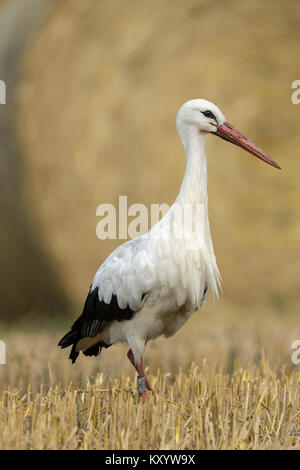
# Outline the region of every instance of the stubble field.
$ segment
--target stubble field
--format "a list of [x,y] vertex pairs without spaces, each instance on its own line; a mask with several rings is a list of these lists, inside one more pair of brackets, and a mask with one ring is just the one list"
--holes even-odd
[[108,349],[98,358],[80,358],[74,367],[68,362],[66,351],[58,350],[56,343],[64,329],[45,325],[44,332],[20,326],[20,330],[6,330],[7,364],[0,366],[0,449],[300,449],[300,368],[291,362],[291,342],[297,338],[296,315],[283,316],[267,310],[258,313],[250,309],[234,310],[220,300],[220,307],[211,302],[199,312],[170,340],[161,339],[148,346],[145,361],[150,366],[149,375],[157,395],[156,405],[151,396],[144,406],[138,403],[135,374],[126,358],[126,348],[122,345]]

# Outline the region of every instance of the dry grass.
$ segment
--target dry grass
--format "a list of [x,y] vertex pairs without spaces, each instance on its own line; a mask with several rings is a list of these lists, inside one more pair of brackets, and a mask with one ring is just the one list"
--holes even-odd
[[128,376],[122,376],[114,381],[104,380],[103,374],[97,375],[94,380],[85,382],[80,388],[72,386],[62,387],[58,385],[46,390],[42,387],[37,394],[32,394],[29,386],[26,394],[3,392],[0,401],[0,448],[9,449],[221,449],[241,449],[300,448],[300,372],[288,372],[282,367],[278,377],[263,361],[258,367],[242,368],[236,367],[232,376],[218,371],[204,360],[199,367],[193,366],[188,374],[180,372],[174,376],[156,374],[152,379],[158,395],[157,406],[150,400],[144,407],[137,403],[135,385]]
[[296,312],[288,315],[276,314],[267,310],[254,312],[249,309],[233,309],[220,300],[220,310],[210,303],[170,340],[159,340],[149,345],[145,359],[158,398],[156,406],[152,399],[143,407],[137,402],[136,383],[133,370],[126,358],[126,346],[113,347],[103,352],[100,358],[80,358],[74,367],[67,360],[67,353],[55,347],[62,331],[49,330],[43,333],[7,331],[4,335],[7,345],[7,366],[0,366],[0,448],[9,449],[248,449],[283,449],[300,448],[300,369],[291,362],[291,341],[300,338]]

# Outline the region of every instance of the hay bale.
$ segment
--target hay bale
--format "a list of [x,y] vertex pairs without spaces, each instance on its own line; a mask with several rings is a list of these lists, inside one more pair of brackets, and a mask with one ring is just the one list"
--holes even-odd
[[16,138],[15,120],[17,101],[17,89],[20,77],[19,68],[26,41],[29,41],[43,13],[46,2],[42,0],[24,0],[16,2],[10,1],[0,2],[1,15],[0,20],[0,61],[1,79],[6,83],[6,104],[0,104],[0,185],[1,195],[0,200],[1,222],[0,242],[1,250],[0,277],[1,318],[9,321],[14,320],[22,316],[28,316],[32,311],[40,317],[46,313],[60,311],[67,308],[68,302],[63,289],[58,280],[52,260],[49,256],[31,218],[30,209],[23,198],[23,175],[22,171],[23,151]]
[[183,152],[175,128],[175,117],[178,107],[189,98],[203,97],[216,102],[234,124],[277,159],[285,169],[282,173],[255,161],[238,149],[208,137],[210,212],[217,256],[224,279],[227,297],[237,301],[275,301],[294,295],[299,286],[295,250],[299,250],[296,186],[296,153],[300,138],[296,131],[297,107],[289,104],[290,84],[297,76],[299,28],[295,18],[299,17],[299,4],[288,0],[244,3],[231,0],[223,10],[217,2],[189,0],[183,3],[177,0],[147,2],[138,0],[92,1],[65,0],[56,2],[45,24],[27,50],[19,99],[19,138],[25,155],[23,167],[24,191],[43,244],[50,256],[54,259],[62,280],[72,298],[81,303],[97,267],[119,241],[99,241],[96,236],[96,208],[101,202],[117,203],[119,194],[127,194],[129,202],[152,203],[174,201],[184,170]]

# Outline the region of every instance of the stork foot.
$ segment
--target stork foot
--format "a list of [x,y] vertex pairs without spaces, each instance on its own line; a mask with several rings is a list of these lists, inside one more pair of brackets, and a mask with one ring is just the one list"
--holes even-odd
[[148,402],[148,397],[146,392],[142,392],[139,397],[142,404],[144,405],[146,402],[147,400]]
[[156,402],[156,395],[149,381],[146,377],[143,368],[143,361],[142,359],[138,365],[136,365],[133,354],[131,349],[128,350],[127,356],[130,361],[137,371],[138,373],[137,381],[139,396],[142,403],[143,404],[148,400],[147,393],[146,395],[146,390],[150,391],[153,396],[155,404]]
[[156,396],[155,392],[152,387],[148,379],[146,378],[145,377],[146,385],[147,390],[151,392],[154,399],[155,404],[156,402]]

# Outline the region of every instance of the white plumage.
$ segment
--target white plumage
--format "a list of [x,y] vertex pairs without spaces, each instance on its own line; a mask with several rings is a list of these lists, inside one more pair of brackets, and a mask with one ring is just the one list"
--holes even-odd
[[[59,344],[63,347],[73,345],[70,357],[75,361],[79,351],[83,351],[87,355],[97,355],[103,346],[107,347],[118,342],[127,342],[131,350],[129,357],[142,377],[143,373],[142,358],[147,341],[162,335],[167,337],[173,335],[203,303],[209,289],[217,297],[220,284],[220,276],[215,257],[210,232],[208,214],[207,181],[207,168],[204,148],[206,135],[212,133],[243,147],[250,152],[274,166],[279,166],[252,143],[225,121],[225,118],[217,106],[205,100],[192,100],[183,105],[177,115],[177,129],[183,143],[186,156],[186,170],[180,190],[175,202],[168,213],[146,234],[123,244],[113,251],[100,267],[94,278],[83,313]],[[145,399],[145,390],[139,393]],[[147,381],[147,388],[152,391],[150,384]]]
[[[206,158],[204,150],[205,134],[199,133],[197,124],[202,117],[198,110],[206,110],[212,104],[202,100],[194,100],[185,104],[178,113],[177,122],[178,131],[183,140],[187,160],[185,176],[178,197],[168,213],[146,234],[125,243],[114,250],[100,267],[95,276],[91,290],[99,287],[99,298],[109,305],[113,292],[117,296],[119,307],[124,309],[128,305],[136,313],[132,319],[122,322],[113,322],[94,338],[80,340],[76,350],[82,350],[100,340],[108,344],[124,341],[128,343],[137,362],[141,360],[146,342],[161,335],[170,336],[180,328],[195,310],[201,306],[205,288],[209,287],[216,296],[220,277],[213,249],[207,212],[207,177]],[[173,236],[181,233],[180,217],[172,219],[173,213],[186,205],[198,205],[203,217],[200,216],[198,223],[204,225],[192,228],[193,232],[188,232],[178,239]],[[226,119],[215,106],[214,111],[222,124]],[[142,293],[147,294],[141,302]],[[190,229],[191,224],[186,224]]]

